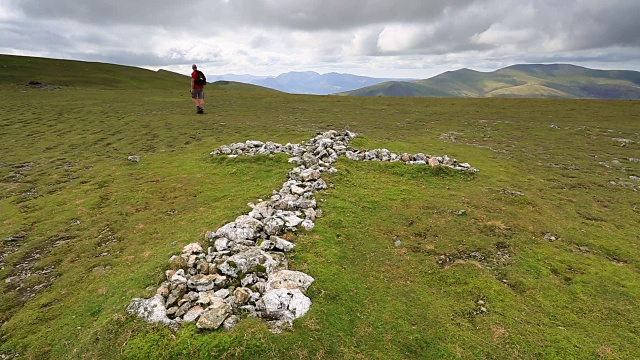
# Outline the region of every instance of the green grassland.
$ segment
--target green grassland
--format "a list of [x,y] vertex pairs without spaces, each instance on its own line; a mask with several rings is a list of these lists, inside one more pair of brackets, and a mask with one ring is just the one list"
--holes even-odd
[[4,55],[0,55],[0,84],[26,84],[32,81],[36,81],[58,87],[74,87],[100,89],[171,89],[184,83],[185,76],[164,70],[156,72],[149,70],[118,65],[99,63],[92,63],[69,60],[55,60],[43,58],[28,57]]
[[[129,68],[99,76],[75,77],[83,67],[91,74],[108,65],[76,62],[60,78],[50,72],[0,75],[0,322],[0,354],[5,358],[34,359],[273,359],[640,359],[640,195],[640,162],[640,101],[531,99],[461,99],[312,96],[206,86],[207,114],[196,115],[185,88],[189,79]],[[327,129],[348,129],[359,134],[352,145],[369,149],[385,147],[396,152],[447,154],[482,170],[476,175],[461,175],[422,167],[341,159],[336,164],[339,172],[325,180],[335,186],[317,195],[324,213],[313,231],[290,236],[297,246],[290,255],[290,268],[306,272],[316,280],[307,293],[313,304],[306,316],[295,321],[293,331],[271,335],[262,321],[245,319],[233,330],[200,331],[191,323],[176,332],[140,321],[124,311],[133,297],[150,297],[163,279],[169,257],[214,230],[250,209],[245,205],[280,188],[290,167],[286,156],[241,158],[212,158],[208,153],[221,145],[251,139],[284,143],[304,141]],[[57,89],[24,87],[30,79],[61,86]],[[55,69],[55,61],[40,60],[40,69]],[[126,160],[129,155],[141,155],[139,164]]]

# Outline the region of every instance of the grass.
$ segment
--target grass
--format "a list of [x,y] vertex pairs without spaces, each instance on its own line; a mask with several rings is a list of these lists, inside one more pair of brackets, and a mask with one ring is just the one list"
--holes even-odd
[[[182,88],[137,90],[135,86],[117,90],[87,88],[50,91],[8,85],[0,85],[0,231],[2,262],[0,283],[0,354],[27,359],[197,358],[454,359],[498,358],[519,359],[638,359],[640,311],[636,305],[640,296],[639,184],[628,177],[640,175],[640,164],[628,160],[638,157],[640,103],[634,101],[364,98],[291,95],[227,90],[213,86],[207,92],[207,115],[197,116]],[[168,258],[195,241],[249,209],[245,204],[280,188],[290,167],[285,156],[227,159],[208,156],[219,145],[251,139],[284,143],[303,141],[326,129],[349,129],[362,135],[353,142],[356,147],[438,155],[447,154],[482,170],[474,177],[429,168],[339,160],[338,173],[325,180],[335,187],[317,196],[325,215],[311,232],[291,237],[297,246],[290,259],[290,268],[306,272],[317,279],[307,294],[314,303],[306,316],[295,321],[294,331],[272,335],[260,320],[243,320],[234,331],[203,332],[188,324],[176,333],[137,320],[124,312],[132,297],[151,297],[169,267]],[[127,161],[128,155],[141,155],[140,164]],[[625,146],[614,137],[634,140]],[[543,239],[550,232],[556,241]]]

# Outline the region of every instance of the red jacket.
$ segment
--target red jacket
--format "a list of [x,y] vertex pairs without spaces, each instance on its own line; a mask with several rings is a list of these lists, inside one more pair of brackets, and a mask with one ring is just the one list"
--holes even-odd
[[200,89],[204,87],[200,85],[197,85],[196,80],[198,79],[198,75],[197,71],[193,71],[191,75],[192,80],[193,78],[194,83],[193,88],[196,89]]

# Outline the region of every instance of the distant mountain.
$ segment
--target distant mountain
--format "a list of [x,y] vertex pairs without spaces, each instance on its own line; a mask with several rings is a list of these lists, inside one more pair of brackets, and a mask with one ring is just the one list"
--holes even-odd
[[240,75],[236,74],[215,75],[211,75],[207,74],[207,82],[225,81],[240,82],[242,83],[253,84],[254,81],[259,81],[268,78],[268,76],[257,76],[245,74]]
[[578,98],[601,99],[640,99],[640,72],[621,70],[595,70],[568,64],[541,65],[537,64],[527,64],[525,65],[515,65],[491,72],[480,72],[468,69],[463,69],[447,72],[428,79],[408,82],[387,82],[338,94],[349,96],[399,96],[422,97],[510,97],[533,98]]
[[[214,81],[221,80],[243,82],[270,88],[284,92],[295,94],[308,94],[325,95],[348,91],[381,83],[396,80],[389,78],[377,78],[337,73],[320,74],[316,72],[309,71],[307,72],[290,72],[282,74],[276,77],[263,77],[248,75],[235,75],[231,74],[215,76],[208,76],[208,81]],[[413,79],[401,79],[400,80],[410,81]]]

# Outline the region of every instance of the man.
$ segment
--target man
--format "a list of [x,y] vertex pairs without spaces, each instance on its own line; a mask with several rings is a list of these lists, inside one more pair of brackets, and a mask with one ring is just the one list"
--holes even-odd
[[193,64],[192,69],[193,71],[191,75],[191,91],[192,101],[196,106],[198,114],[204,114],[204,84],[199,81],[199,73],[195,64]]

